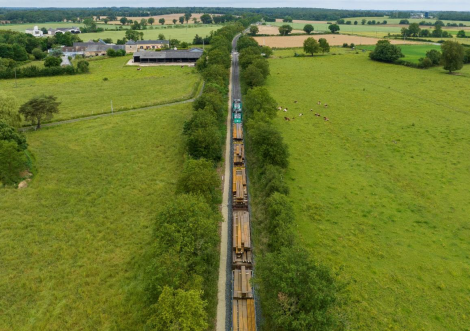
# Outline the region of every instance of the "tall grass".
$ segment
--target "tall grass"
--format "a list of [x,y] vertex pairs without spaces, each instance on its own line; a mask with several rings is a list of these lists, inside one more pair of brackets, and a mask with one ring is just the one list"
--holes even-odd
[[143,330],[145,310],[141,297],[142,289],[138,271],[142,263],[141,258],[149,239],[157,207],[174,194],[177,176],[183,164],[184,151],[181,124],[189,118],[190,104],[120,115],[45,129],[27,134],[30,149],[36,159],[37,174],[29,188],[22,190],[7,189],[0,192],[0,310],[0,330],[108,330],[112,329]]

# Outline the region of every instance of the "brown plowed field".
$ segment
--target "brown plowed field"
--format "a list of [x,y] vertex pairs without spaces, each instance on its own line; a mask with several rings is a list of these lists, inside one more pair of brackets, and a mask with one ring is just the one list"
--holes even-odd
[[[285,37],[281,36],[265,37],[254,37],[260,45],[266,45],[272,47],[280,48],[303,47],[303,41],[310,36],[304,35],[306,36],[289,36]],[[315,36],[316,41],[320,38],[325,38],[331,46],[340,46],[344,43],[353,43],[356,45],[375,45],[379,39],[366,37],[343,35],[334,35],[331,34],[327,35],[319,35]],[[397,40],[390,40],[392,44],[419,44],[418,42],[414,42]]]

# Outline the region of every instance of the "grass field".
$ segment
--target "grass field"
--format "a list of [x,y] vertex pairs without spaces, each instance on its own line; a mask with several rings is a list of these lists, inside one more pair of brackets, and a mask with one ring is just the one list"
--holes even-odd
[[[339,271],[342,279],[349,282],[350,301],[346,308],[352,330],[469,330],[470,320],[470,221],[469,189],[470,177],[470,117],[468,97],[464,97],[470,82],[470,66],[465,66],[460,75],[449,75],[441,68],[421,70],[370,61],[365,53],[294,58],[292,50],[275,51],[275,58],[271,59],[271,75],[266,85],[280,105],[289,109],[276,120],[290,148],[290,166],[287,176],[297,217],[298,235],[301,243],[311,250],[313,256]],[[329,122],[314,116],[315,111],[328,118]],[[318,106],[318,100],[329,105],[328,109]],[[283,116],[297,117],[289,122],[283,120]]]
[[[137,71],[135,67],[125,66],[131,56],[90,61],[90,73],[71,76],[65,76],[18,79],[16,85],[14,80],[4,80],[0,83],[3,90],[17,97],[20,103],[26,102],[32,96],[43,93],[56,95],[61,103],[60,112],[53,120],[59,120],[111,111],[111,99],[115,111],[123,109],[136,108],[190,98],[199,84],[200,79],[194,68],[174,66],[144,67],[141,71]],[[109,78],[105,82],[103,78]]]
[[183,164],[184,149],[182,135],[182,123],[190,118],[191,105],[187,104],[114,116],[41,130],[27,135],[30,148],[36,159],[38,173],[29,188],[23,190],[5,189],[0,195],[0,330],[144,330],[143,315],[145,311],[140,295],[140,284],[137,276],[139,261],[150,237],[157,206],[173,194],[177,177]]
[[[430,44],[423,45],[399,45],[403,54],[405,55],[404,60],[414,63],[419,63],[419,59],[425,57],[427,51],[433,49],[441,51],[441,46]],[[376,46],[359,46],[356,48],[360,49],[373,50]]]
[[[340,24],[340,34],[355,34],[364,36],[381,38],[389,34],[399,34],[403,27],[408,27],[408,25],[401,25],[397,26],[400,20],[399,19],[375,18],[365,18],[368,20],[374,20],[372,19],[383,21],[384,19],[388,21],[388,24],[384,25],[362,25],[361,22],[362,18],[349,18],[345,20],[351,20],[353,23],[356,19],[359,23],[358,25],[350,24],[352,25]],[[329,31],[328,28],[329,24],[317,22],[319,23],[313,23],[315,31]],[[297,21],[296,23],[290,23],[294,30],[302,30],[306,23]],[[462,28],[454,27],[445,27],[442,29],[450,33],[455,34]],[[287,23],[278,22],[269,24],[278,27]],[[409,19],[410,23],[419,22],[423,21],[424,19],[419,20],[417,19]],[[462,23],[459,21],[443,21],[446,23],[448,22],[453,23]],[[424,26],[422,28],[432,30],[434,27]],[[470,22],[461,22],[469,26],[470,26]],[[428,18],[427,22],[435,22],[435,20],[429,20]]]
[[[157,40],[159,35],[160,34],[164,34],[165,38],[170,39],[177,39],[184,42],[192,42],[196,34],[204,37],[210,34],[211,31],[215,31],[221,27],[221,25],[189,25],[188,28],[179,26],[175,27],[172,25],[167,25],[163,26],[157,26],[153,29],[141,30],[144,34],[143,38],[146,40]],[[94,40],[98,39],[111,38],[114,42],[125,37],[125,30],[121,31],[107,31],[96,33],[88,33],[80,34],[80,38],[85,41],[92,39]]]
[[[164,34],[165,38],[177,39],[186,42],[192,42],[196,34],[204,37],[210,34],[211,31],[215,31],[223,25],[208,24],[210,25],[198,24],[179,25],[168,24],[166,25],[155,25],[145,30],[139,30],[144,33],[144,39],[149,40],[154,40],[158,39],[159,34]],[[108,30],[96,33],[83,33],[78,36],[84,41],[111,38],[114,43],[119,39],[123,39],[125,35],[125,29],[129,28],[128,26],[124,27],[124,30],[117,31],[113,30],[118,26],[109,24],[108,25],[100,24],[98,26]],[[9,30],[23,32],[27,29],[32,28],[36,24],[40,28],[44,27],[49,28],[68,27],[77,26],[82,27],[83,25],[79,23],[59,23],[53,22],[51,23],[14,24],[4,25],[0,25],[0,30]]]

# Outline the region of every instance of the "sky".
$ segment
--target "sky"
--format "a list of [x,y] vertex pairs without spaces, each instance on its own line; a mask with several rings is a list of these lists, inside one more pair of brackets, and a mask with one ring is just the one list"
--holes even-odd
[[322,1],[312,0],[308,1],[304,0],[285,1],[277,0],[240,0],[236,1],[220,0],[201,0],[197,1],[179,0],[156,0],[82,0],[74,2],[59,0],[19,0],[12,2],[5,0],[0,0],[0,7],[8,7],[12,6],[19,7],[109,7],[113,6],[118,7],[124,6],[129,7],[188,7],[192,6],[223,7],[246,7],[250,8],[269,7],[298,7],[317,8],[348,9],[403,10],[436,11],[440,10],[445,11],[470,11],[470,0],[410,0],[406,1],[400,0],[395,1],[385,0],[371,0],[367,1],[357,0],[342,0]]

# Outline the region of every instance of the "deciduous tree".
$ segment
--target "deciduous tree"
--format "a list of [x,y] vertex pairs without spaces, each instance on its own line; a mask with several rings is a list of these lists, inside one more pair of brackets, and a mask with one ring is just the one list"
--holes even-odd
[[57,97],[50,95],[41,95],[32,98],[20,107],[19,113],[24,116],[26,121],[31,121],[32,125],[36,125],[36,129],[40,129],[42,120],[49,120],[53,118],[53,115],[59,112],[59,108],[60,102],[57,102]]
[[314,28],[313,25],[310,24],[306,24],[303,29],[303,31],[307,33],[308,34],[310,34],[313,30],[314,32]]
[[254,36],[259,32],[259,30],[258,26],[254,25],[251,25],[250,28],[250,33],[253,37]]
[[51,56],[50,56],[45,59],[44,64],[45,67],[56,67],[61,65],[62,61],[62,59],[57,57]]
[[449,71],[450,74],[454,71],[462,69],[465,53],[464,47],[457,42],[450,41],[446,41],[441,45],[442,53],[441,61],[444,66],[444,69]]
[[330,24],[332,25],[329,25],[328,29],[333,33],[335,33],[339,31],[340,31],[340,29],[339,25],[335,24]]
[[147,22],[151,25],[153,25],[155,23],[155,19],[152,17],[150,17]]
[[394,62],[400,58],[405,57],[401,51],[400,47],[393,45],[387,39],[378,41],[374,50],[368,56],[373,60],[385,62]]
[[160,24],[163,25],[165,24],[165,19],[164,18],[160,18],[159,21]]
[[325,38],[320,38],[319,41],[319,45],[322,52],[323,53],[328,53],[330,50],[330,46],[328,42]]
[[292,28],[293,30],[292,26],[288,25],[281,25],[283,26],[279,27],[279,31],[281,35],[285,36],[289,34],[289,33],[292,32]]
[[316,53],[320,52],[320,46],[319,44],[314,38],[310,37],[306,39],[305,38],[303,45],[304,52],[312,55],[312,57],[314,53]]

